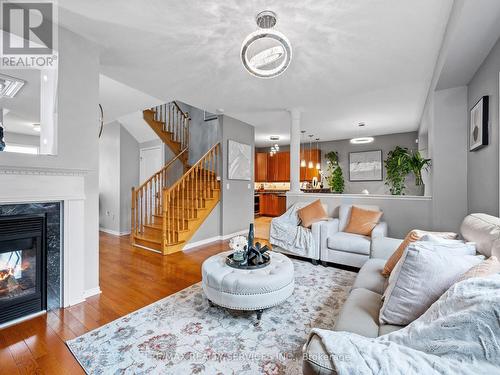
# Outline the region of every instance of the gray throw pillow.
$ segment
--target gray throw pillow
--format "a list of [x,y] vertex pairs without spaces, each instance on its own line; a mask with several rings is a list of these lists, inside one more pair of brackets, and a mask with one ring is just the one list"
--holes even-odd
[[468,270],[482,261],[484,257],[474,256],[475,248],[466,244],[446,244],[427,242],[415,242],[408,247],[393,271],[389,280],[389,284],[384,294],[384,301],[379,316],[379,324],[407,325],[424,313],[434,302]]

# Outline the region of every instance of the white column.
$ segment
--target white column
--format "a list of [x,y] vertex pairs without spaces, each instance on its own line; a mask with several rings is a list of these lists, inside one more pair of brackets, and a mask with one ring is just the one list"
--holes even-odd
[[295,193],[301,192],[300,187],[300,120],[300,111],[297,109],[291,109],[290,112],[291,123],[290,128],[290,192]]

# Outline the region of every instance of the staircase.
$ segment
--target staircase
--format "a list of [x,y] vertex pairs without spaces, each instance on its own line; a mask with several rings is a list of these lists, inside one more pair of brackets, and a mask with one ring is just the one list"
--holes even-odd
[[190,117],[187,113],[183,112],[179,105],[175,101],[157,106],[143,111],[143,118],[158,136],[171,150],[176,156],[182,153],[180,160],[187,169],[188,165],[189,132]]
[[[144,118],[163,141],[176,155],[165,166],[137,188],[132,188],[131,242],[135,246],[159,252],[165,255],[181,251],[220,200],[220,183],[218,175],[220,164],[220,143],[215,145],[192,166],[187,165],[189,144],[189,116],[184,113],[176,113],[180,108],[175,104],[170,103],[144,111]],[[185,172],[180,179],[170,185],[169,178],[172,174],[172,168],[177,160],[183,163]]]

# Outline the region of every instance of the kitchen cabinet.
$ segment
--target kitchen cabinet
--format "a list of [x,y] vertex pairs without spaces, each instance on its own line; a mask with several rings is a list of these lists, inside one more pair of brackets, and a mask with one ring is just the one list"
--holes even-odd
[[274,217],[282,215],[286,210],[286,196],[276,193],[261,193],[259,199],[259,206],[260,210],[259,211],[260,215],[265,216],[272,216]]
[[268,153],[266,152],[259,152],[255,154],[255,182],[267,182],[267,171],[268,157]]
[[276,153],[275,155],[271,156],[272,155],[268,155],[267,168],[267,182],[277,182],[278,161],[278,157]]
[[276,177],[276,182],[289,182],[290,180],[290,153],[287,151],[283,152],[279,152],[273,157],[276,157],[277,168]]
[[[283,151],[277,153],[272,156],[266,152],[259,152],[255,154],[255,182],[290,182],[290,151]],[[307,167],[300,167],[300,181],[312,181],[313,177],[317,177],[319,181],[319,172],[316,168],[316,164],[321,161],[321,151],[317,149],[309,150],[305,150],[301,150],[300,160],[305,159],[307,163],[312,159],[314,166],[311,170]]]

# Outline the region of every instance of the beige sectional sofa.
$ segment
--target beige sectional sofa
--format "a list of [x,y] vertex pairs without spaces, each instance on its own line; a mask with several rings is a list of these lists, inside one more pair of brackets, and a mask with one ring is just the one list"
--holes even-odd
[[[381,275],[386,259],[395,251],[402,241],[385,237],[373,238],[370,259],[363,265],[358,274],[349,296],[344,305],[334,327],[334,331],[343,331],[355,333],[363,336],[375,338],[402,328],[401,326],[379,325],[379,312],[382,306],[382,296],[386,287],[387,279]],[[492,255],[500,256],[500,218],[482,214],[473,214],[466,217],[462,223],[461,234],[466,241],[475,242],[477,247],[477,251],[488,257]],[[318,335],[313,335],[304,347],[303,373],[307,375],[314,374],[335,374],[334,364],[328,355]]]

